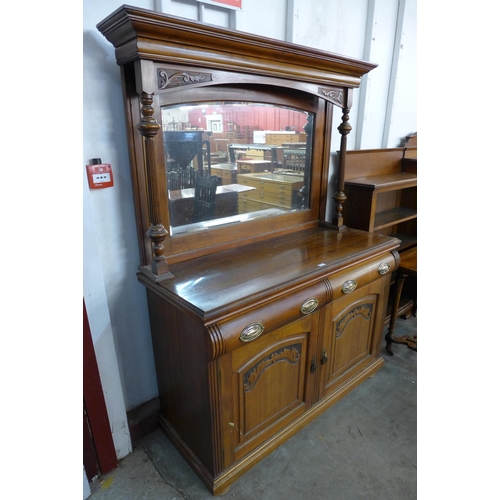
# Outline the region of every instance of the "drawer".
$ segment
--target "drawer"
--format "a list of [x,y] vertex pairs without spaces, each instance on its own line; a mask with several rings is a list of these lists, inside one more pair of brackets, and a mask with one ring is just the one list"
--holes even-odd
[[207,327],[212,332],[211,338],[214,343],[213,350],[220,355],[227,353],[294,321],[317,311],[331,299],[331,291],[322,279],[321,281],[276,300],[268,302],[257,307],[243,312],[235,317]]
[[277,204],[263,202],[258,200],[246,199],[241,199],[241,197],[238,201],[238,205],[239,213],[244,213],[262,210],[280,208],[278,209],[290,208],[285,206]]
[[248,193],[242,193],[242,198],[244,199],[253,200],[266,203],[283,206],[289,208],[291,207],[291,203],[292,197],[291,193],[272,193],[266,192],[262,190],[256,190]]
[[[241,184],[247,186],[255,187],[257,190],[272,193],[291,193],[295,189],[299,189],[303,185],[299,183],[276,182],[272,182],[269,180],[262,180],[254,179],[242,178],[238,175],[238,184]],[[295,184],[300,184],[296,187]]]
[[397,269],[396,258],[390,253],[373,258],[361,264],[344,271],[338,272],[327,277],[330,282],[333,289],[333,300],[336,300],[360,288],[369,284],[385,275],[389,274]]
[[211,170],[212,175],[215,175],[222,178],[223,179],[232,179],[236,177],[236,172],[234,171],[229,170],[225,169],[221,169],[212,167]]

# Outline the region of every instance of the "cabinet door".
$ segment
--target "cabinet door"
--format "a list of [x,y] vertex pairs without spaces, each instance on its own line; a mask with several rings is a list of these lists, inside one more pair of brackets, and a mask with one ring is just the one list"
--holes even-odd
[[314,313],[247,344],[219,359],[221,416],[220,422],[223,447],[224,465],[227,466],[246,455],[302,414],[312,405],[313,395],[313,379],[310,366],[317,337],[317,313]]
[[356,376],[380,357],[380,348],[387,296],[387,289],[388,277],[384,277],[333,302],[326,307],[324,336],[322,350],[320,357],[322,378],[320,398],[325,397]]

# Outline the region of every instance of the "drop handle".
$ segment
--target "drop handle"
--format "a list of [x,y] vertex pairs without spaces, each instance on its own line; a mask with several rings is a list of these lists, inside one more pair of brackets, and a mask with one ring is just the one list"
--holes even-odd
[[316,371],[317,367],[316,359],[314,356],[312,359],[310,371],[312,372],[310,373],[314,373]]
[[327,353],[325,349],[323,349],[322,354],[321,361],[320,359],[321,365],[322,365],[326,364],[328,360]]

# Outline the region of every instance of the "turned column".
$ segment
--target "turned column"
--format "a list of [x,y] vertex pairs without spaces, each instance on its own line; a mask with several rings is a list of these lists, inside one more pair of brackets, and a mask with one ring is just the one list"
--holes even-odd
[[339,166],[337,187],[337,191],[333,197],[336,204],[332,224],[341,231],[346,229],[343,219],[342,210],[347,198],[344,192],[345,169],[345,165],[347,142],[347,135],[351,132],[352,128],[348,122],[350,109],[347,106],[342,109],[343,112],[342,121],[338,128],[341,135],[341,141],[339,155]]
[[168,234],[166,228],[161,224],[160,217],[158,187],[156,171],[155,146],[154,139],[161,127],[154,117],[154,110],[152,106],[153,100],[153,95],[142,91],[140,99],[141,103],[141,120],[136,127],[144,138],[145,162],[148,192],[148,207],[150,226],[146,233],[151,240],[153,245],[153,260],[149,269],[152,274],[154,279],[167,279],[173,277],[168,268],[168,264],[164,254],[164,247],[163,242]]

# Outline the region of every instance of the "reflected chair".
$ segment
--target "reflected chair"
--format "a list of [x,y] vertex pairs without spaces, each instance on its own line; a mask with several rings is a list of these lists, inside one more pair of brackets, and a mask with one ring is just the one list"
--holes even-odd
[[218,184],[218,176],[210,176],[206,171],[203,175],[195,171],[194,196],[194,203],[193,222],[199,222],[213,219],[215,214],[216,198],[216,192]]
[[179,170],[180,189],[190,188],[194,187],[195,181],[195,171],[193,167],[190,166],[185,169]]
[[182,187],[180,187],[180,183],[179,172],[174,170],[168,172],[167,177],[168,190],[172,191],[173,190],[178,190]]
[[283,149],[283,171],[300,174],[300,175],[304,173],[305,165],[306,149]]

